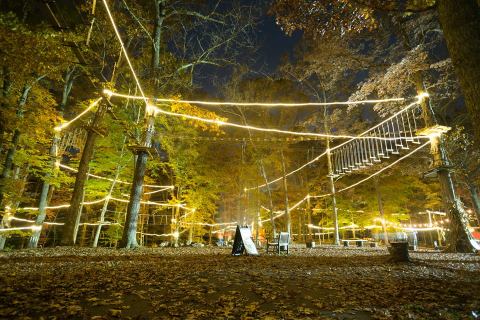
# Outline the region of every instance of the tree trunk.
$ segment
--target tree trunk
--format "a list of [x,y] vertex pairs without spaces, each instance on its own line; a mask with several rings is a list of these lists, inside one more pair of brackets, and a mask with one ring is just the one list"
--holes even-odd
[[[471,91],[474,85],[478,86],[480,82],[480,74],[478,70],[480,63],[478,52],[479,45],[478,20],[476,25],[469,24],[470,20],[464,20],[465,10],[471,10],[472,18],[478,17],[478,6],[472,9],[471,3],[475,0],[461,0],[457,1],[445,0],[438,0],[438,6],[439,16],[453,64],[456,69],[462,88],[464,79],[471,77],[476,83],[467,85],[467,89],[470,93],[470,97],[475,96]],[[461,202],[457,199],[451,174],[448,168],[449,162],[445,152],[442,140],[434,136],[431,140],[431,153],[442,190],[442,199],[450,217],[450,230],[447,249],[451,251],[471,251],[472,246],[476,246],[467,227],[467,218]],[[421,100],[422,115],[427,128],[436,124],[435,116],[428,97]],[[426,92],[422,73],[420,71],[412,74],[412,78],[418,94]],[[400,31],[406,50],[414,49],[405,31],[401,27]],[[473,62],[477,74],[473,75],[464,69],[463,62],[470,66],[473,60],[479,62]],[[467,39],[461,30],[465,25],[470,27],[464,33],[468,34]],[[453,38],[457,35],[461,37],[464,43]],[[476,114],[472,118],[472,123],[476,123],[475,119],[480,115]],[[475,126],[477,135],[480,129]],[[477,29],[476,37],[474,29]],[[469,241],[471,245],[466,245]],[[475,48],[472,53],[472,47]]]
[[193,240],[193,226],[190,226],[189,231],[188,239],[187,244],[188,245],[192,244]]
[[287,217],[287,231],[290,235],[290,239],[292,239],[291,226],[291,218],[289,209],[288,194],[287,184],[286,169],[284,154],[282,149],[281,153],[282,163],[283,175],[284,193],[285,209],[285,213]]
[[377,175],[374,179],[376,193],[377,199],[378,207],[382,221],[381,220],[382,226],[382,228],[384,236],[384,243],[387,244],[389,243],[388,239],[388,235],[386,227],[384,211],[382,197],[381,199],[381,194],[378,182],[379,180],[378,176]]
[[262,174],[263,177],[265,181],[269,197],[269,204],[270,220],[272,227],[273,237],[276,238],[276,228],[274,218],[274,211],[273,200],[271,192],[270,186],[268,183],[268,179],[267,177],[265,168],[262,160],[260,160],[260,167]]
[[[85,223],[82,227],[82,231],[80,237],[80,246],[83,247],[85,246],[87,234],[87,228],[88,228],[86,224]],[[89,217],[88,211],[89,210],[85,210],[85,221],[88,221],[88,215]]]
[[[333,168],[331,158],[330,146],[330,142],[328,138],[327,138],[326,142],[327,150],[327,160],[329,176],[330,185],[332,197],[333,220],[334,222],[334,244],[336,245],[340,245],[339,228],[338,217],[338,213],[336,203],[336,192],[333,173]],[[326,131],[327,134],[330,131]]]
[[[75,244],[77,238],[79,226],[80,224],[81,218],[83,211],[85,199],[85,193],[86,189],[84,187],[82,194],[79,210],[78,209],[78,214],[76,217],[75,224],[75,228],[73,234],[73,239],[75,239]],[[87,174],[86,176],[85,183],[87,183],[89,178],[90,168],[88,168]],[[80,243],[80,246],[83,246],[83,243]],[[85,222],[86,221],[88,220],[86,216]]]
[[[37,228],[33,230],[28,244],[28,248],[36,248],[40,237],[43,225],[46,215],[46,208],[48,204],[48,197],[50,186],[50,180],[51,175],[48,171],[44,177],[42,185],[40,194],[38,208],[39,206],[38,214],[36,218],[35,225]],[[57,144],[60,138],[57,134],[53,139],[49,154],[51,158],[50,163],[50,167],[55,171],[55,166],[57,150]]]
[[480,112],[480,9],[478,1],[474,0],[437,0],[437,10],[449,53],[465,99],[465,103],[472,123],[477,146],[480,146]]
[[477,222],[480,226],[480,199],[478,194],[478,190],[477,186],[473,183],[468,183],[468,187],[471,197],[475,212],[477,220]]
[[[4,195],[4,185],[6,182],[6,180],[10,175],[11,168],[13,163],[13,159],[16,152],[19,141],[20,140],[21,132],[19,128],[16,128],[14,131],[10,148],[8,149],[5,160],[2,173],[0,177],[0,208],[4,207],[3,201]],[[24,108],[26,104],[29,93],[32,87],[32,85],[25,84],[21,95],[19,101],[16,115],[19,120],[23,118]]]
[[125,248],[136,248],[138,245],[136,238],[138,216],[140,208],[140,202],[143,192],[143,182],[146,169],[148,154],[146,151],[142,151],[137,154],[137,159],[135,167],[134,176],[130,194],[130,201],[127,208],[127,214],[120,247]]
[[307,213],[308,235],[308,240],[311,241],[312,241],[312,230],[311,225],[312,227],[311,207],[311,204],[310,195],[307,195]]
[[[477,246],[468,229],[468,218],[461,202],[457,197],[451,173],[448,167],[449,163],[443,144],[442,137],[431,137],[431,153],[433,158],[434,166],[436,169],[442,192],[442,199],[447,210],[447,215],[450,220],[447,244],[447,250],[454,252],[471,252],[473,247]],[[429,98],[424,98],[421,103],[427,127],[435,123]],[[417,91],[423,91],[423,82],[419,80],[422,76],[417,73],[416,83]]]
[[112,183],[102,208],[101,214],[100,215],[99,224],[96,229],[94,239],[92,246],[93,247],[97,247],[99,238],[107,209],[108,208],[109,200],[111,196],[120,172],[120,168],[118,165],[117,168],[116,174]]
[[[179,232],[180,220],[179,222],[180,214],[180,207],[176,206],[178,207],[175,207],[175,218],[176,224],[175,222],[174,240],[174,246],[177,247],[179,246]],[[178,197],[178,194],[177,195]]]
[[122,239],[120,246],[124,248],[134,248],[138,247],[136,236],[138,216],[140,207],[140,202],[143,192],[143,188],[144,178],[148,156],[148,150],[151,146],[151,143],[154,131],[154,122],[155,120],[153,115],[147,115],[144,142],[144,144],[136,151],[137,157],[134,173],[133,181],[130,194],[130,201],[127,210],[127,215],[123,232]]
[[62,239],[61,242],[62,245],[71,246],[75,245],[76,240],[75,238],[78,227],[77,222],[81,213],[80,210],[83,192],[87,178],[88,166],[93,154],[95,141],[98,135],[99,126],[106,110],[104,105],[100,104],[92,122],[87,131],[87,136],[83,150],[82,156],[79,165],[71,200],[66,222],[64,226]]
[[66,104],[67,104],[70,93],[75,79],[75,75],[74,75],[76,68],[72,67],[67,69],[64,80],[65,82],[63,89],[62,98],[60,103],[58,107],[58,109],[61,115],[64,113]]
[[161,38],[163,23],[165,16],[166,12],[165,5],[165,0],[155,0],[155,21],[153,37],[153,45],[152,66],[155,73],[160,67],[160,56]]
[[[3,74],[2,96],[5,100],[9,95],[11,90],[12,85],[11,76],[10,70],[8,66],[3,66],[2,72]],[[3,116],[0,120],[0,154],[2,154],[3,150],[3,144],[5,129],[5,120]],[[8,108],[7,104],[3,101],[0,106],[3,115],[3,110]]]

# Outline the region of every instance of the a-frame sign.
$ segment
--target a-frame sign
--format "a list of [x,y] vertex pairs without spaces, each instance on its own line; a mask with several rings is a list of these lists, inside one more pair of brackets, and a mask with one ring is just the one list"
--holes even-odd
[[245,252],[249,255],[259,255],[256,247],[251,237],[251,232],[248,226],[242,226],[237,225],[232,251],[232,255],[236,256],[241,255]]

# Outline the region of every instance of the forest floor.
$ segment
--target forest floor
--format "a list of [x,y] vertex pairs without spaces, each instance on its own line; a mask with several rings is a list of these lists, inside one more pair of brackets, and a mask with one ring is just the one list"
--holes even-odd
[[411,263],[391,263],[386,248],[347,248],[319,247],[311,249],[293,248],[288,256],[267,255],[261,249],[259,257],[230,255],[230,249],[214,247],[194,248],[146,248],[127,250],[58,247],[49,249],[21,250],[0,253],[0,319],[111,319],[120,318],[143,319],[450,319],[475,319],[480,312],[480,256],[472,254],[451,254],[435,252],[411,252]]

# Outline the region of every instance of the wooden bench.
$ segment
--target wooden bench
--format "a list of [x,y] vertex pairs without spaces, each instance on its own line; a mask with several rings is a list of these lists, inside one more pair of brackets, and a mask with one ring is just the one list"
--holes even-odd
[[288,232],[280,232],[279,237],[275,238],[273,242],[267,242],[266,250],[267,254],[269,252],[269,248],[271,247],[275,248],[275,250],[279,255],[282,251],[286,251],[287,255],[289,251],[289,240],[290,236]]

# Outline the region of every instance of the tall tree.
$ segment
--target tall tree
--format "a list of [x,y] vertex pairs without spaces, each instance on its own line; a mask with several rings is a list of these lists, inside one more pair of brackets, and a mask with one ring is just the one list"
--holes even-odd
[[[379,25],[376,13],[415,13],[432,10],[436,10],[438,17],[448,49],[451,58],[465,98],[465,102],[472,122],[477,123],[480,119],[480,91],[478,87],[480,80],[480,22],[480,6],[477,0],[464,0],[456,1],[446,0],[400,1],[356,0],[343,0],[336,2],[326,0],[306,1],[276,0],[271,10],[276,16],[278,22],[283,26],[287,33],[291,33],[295,30],[299,29],[312,34],[323,35],[329,30],[334,29],[342,33],[353,31],[357,32],[366,29],[372,30]],[[480,128],[475,125],[475,142],[480,146]]]

